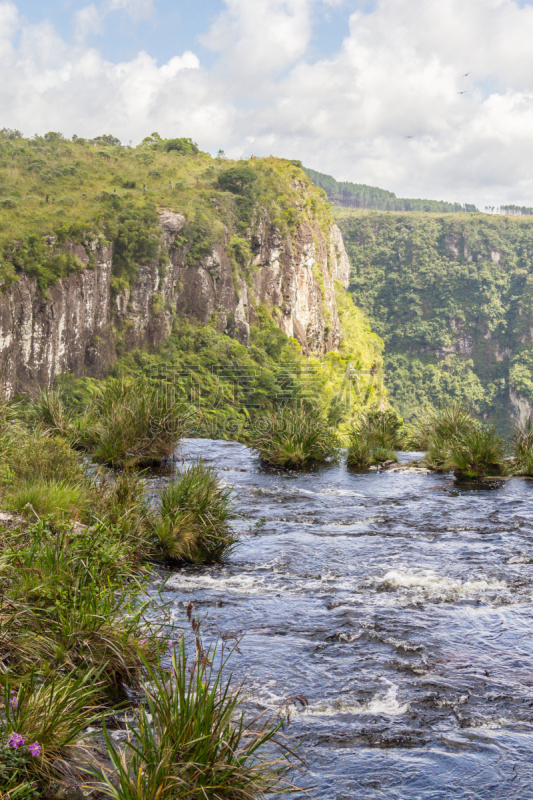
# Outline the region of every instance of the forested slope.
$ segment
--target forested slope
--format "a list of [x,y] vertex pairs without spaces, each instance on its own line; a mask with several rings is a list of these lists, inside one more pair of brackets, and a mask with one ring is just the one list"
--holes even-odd
[[331,176],[303,166],[305,172],[317,186],[325,191],[329,200],[336,205],[359,208],[379,210],[406,211],[439,212],[445,213],[466,212],[477,212],[476,205],[416,198],[399,198],[393,192],[365,184],[357,184],[352,182],[338,181]]
[[348,212],[344,210],[337,216],[351,263],[350,289],[356,304],[368,313],[373,329],[384,339],[387,383],[391,400],[406,417],[410,418],[418,407],[446,403],[451,397],[463,400],[485,418],[509,428],[512,416],[525,418],[533,404],[533,219],[482,215],[439,215],[372,212]]

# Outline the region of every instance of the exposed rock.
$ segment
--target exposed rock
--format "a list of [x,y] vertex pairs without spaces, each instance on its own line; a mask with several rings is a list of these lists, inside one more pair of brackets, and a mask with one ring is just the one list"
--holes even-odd
[[513,415],[517,424],[522,428],[533,413],[533,407],[529,401],[524,397],[517,394],[511,389],[509,393],[511,405],[513,409]]
[[274,317],[282,330],[301,344],[304,353],[324,354],[340,344],[340,326],[336,305],[334,281],[339,280],[347,287],[349,276],[349,262],[338,226],[332,226],[328,239],[315,221],[300,224],[293,236],[282,237],[264,212],[251,241],[253,263],[238,274],[232,266],[223,245],[217,245],[210,255],[191,265],[186,250],[176,239],[186,221],[184,216],[169,209],[159,211],[161,244],[169,253],[168,263],[161,268],[159,261],[139,266],[137,277],[129,289],[114,295],[111,288],[113,247],[96,239],[90,244],[94,261],[90,261],[84,247],[69,242],[64,246],[86,266],[84,271],[49,287],[47,297],[43,296],[34,279],[24,276],[0,295],[0,386],[8,396],[40,386],[50,386],[59,373],[68,372],[78,376],[100,377],[110,368],[120,353],[142,347],[156,348],[171,333],[174,315],[181,316],[204,325],[215,317],[217,329],[248,345],[250,325],[257,321],[257,305],[264,305],[281,309]]

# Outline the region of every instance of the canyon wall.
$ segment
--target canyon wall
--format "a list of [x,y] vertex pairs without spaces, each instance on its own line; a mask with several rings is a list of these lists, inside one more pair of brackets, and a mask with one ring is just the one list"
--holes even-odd
[[352,266],[350,288],[355,303],[368,314],[373,328],[385,342],[385,361],[389,397],[408,420],[423,407],[445,405],[452,399],[459,400],[489,421],[510,433],[513,423],[523,423],[533,410],[533,219],[475,214],[446,215],[348,212],[339,220]]
[[305,353],[322,354],[338,347],[341,335],[335,297],[335,280],[348,286],[349,264],[340,232],[335,224],[325,233],[314,220],[299,223],[293,233],[282,236],[263,209],[262,217],[249,241],[251,256],[247,264],[236,265],[227,242],[215,246],[210,254],[191,265],[186,249],[175,241],[186,221],[183,215],[165,208],[159,211],[161,253],[168,254],[163,264],[160,258],[138,266],[136,278],[120,293],[112,290],[113,245],[95,237],[82,245],[64,245],[85,264],[83,271],[50,285],[45,295],[39,290],[36,280],[23,274],[0,294],[0,380],[7,397],[39,387],[49,387],[61,372],[100,377],[110,369],[119,355],[137,348],[156,348],[170,334],[174,317],[184,317],[203,325],[210,323],[247,346],[251,324],[258,323],[258,308],[268,307],[281,330],[298,341]]

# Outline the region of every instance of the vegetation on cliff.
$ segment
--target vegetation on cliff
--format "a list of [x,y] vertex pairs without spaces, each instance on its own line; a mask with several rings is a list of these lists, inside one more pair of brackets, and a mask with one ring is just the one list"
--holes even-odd
[[473,412],[503,427],[510,426],[513,393],[533,402],[533,347],[531,342],[533,269],[533,221],[529,218],[477,215],[436,215],[351,212],[343,210],[338,218],[352,266],[350,289],[355,302],[368,315],[372,328],[385,342],[386,377],[390,400],[405,418],[411,419],[418,409],[443,405],[454,399],[466,404]]
[[[92,254],[91,243],[95,237],[114,243],[113,274],[115,288],[120,291],[134,278],[139,264],[150,263],[160,254],[163,264],[165,255],[160,249],[160,237],[157,228],[157,208],[168,208],[180,211],[188,220],[178,239],[191,262],[210,252],[214,244],[232,236],[234,257],[244,271],[247,267],[246,254],[238,239],[248,235],[261,221],[260,209],[265,208],[271,221],[283,235],[294,230],[299,221],[311,219],[327,229],[331,223],[331,213],[320,192],[299,167],[284,159],[268,158],[234,162],[224,158],[213,158],[187,139],[163,139],[155,132],[135,148],[124,146],[111,135],[89,140],[74,137],[71,141],[54,132],[28,139],[6,129],[0,132],[0,205],[2,209],[0,232],[0,277],[6,286],[24,273],[35,277],[44,291],[50,283],[91,265]],[[64,249],[67,242],[81,244],[85,249],[87,258]]]

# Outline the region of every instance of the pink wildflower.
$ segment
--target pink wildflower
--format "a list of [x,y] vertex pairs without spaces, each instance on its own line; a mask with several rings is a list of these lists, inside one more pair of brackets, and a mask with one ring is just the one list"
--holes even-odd
[[16,733],[12,733],[8,740],[8,744],[15,749],[19,749],[17,748],[25,744],[24,738],[20,735]]
[[42,746],[37,742],[36,742],[28,746],[28,748],[30,753],[33,757],[36,757],[40,755],[42,751]]
[[10,708],[16,708],[18,705],[18,698],[14,691],[10,691],[11,696],[9,700],[9,704]]

